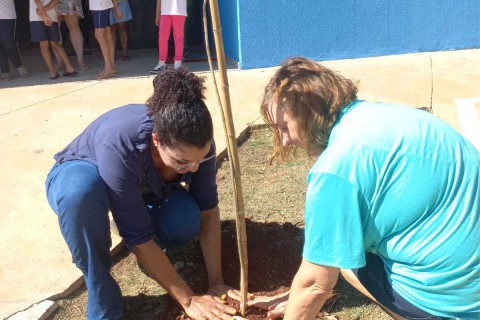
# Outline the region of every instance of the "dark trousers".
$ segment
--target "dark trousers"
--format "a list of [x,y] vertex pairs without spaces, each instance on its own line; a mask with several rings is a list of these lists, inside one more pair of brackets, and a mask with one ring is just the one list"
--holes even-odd
[[15,39],[16,19],[0,19],[0,65],[1,73],[9,73],[9,67],[8,58],[12,62],[15,68],[19,68],[22,64],[16,40]]

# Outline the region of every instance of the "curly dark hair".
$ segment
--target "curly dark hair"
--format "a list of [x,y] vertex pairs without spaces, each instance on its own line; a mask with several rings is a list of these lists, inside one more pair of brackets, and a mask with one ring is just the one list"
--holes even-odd
[[204,102],[205,78],[196,75],[181,68],[176,70],[170,70],[155,77],[153,81],[154,91],[153,95],[147,100],[146,104],[154,121],[154,128],[162,144],[170,148],[174,148],[178,144],[182,144],[202,148],[213,140],[213,128],[212,119],[209,111]]

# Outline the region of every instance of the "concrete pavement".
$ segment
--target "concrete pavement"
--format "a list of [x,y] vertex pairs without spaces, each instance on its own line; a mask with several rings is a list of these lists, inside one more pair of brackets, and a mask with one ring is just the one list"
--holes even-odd
[[[23,80],[14,78],[9,82],[0,82],[0,136],[2,155],[0,159],[0,211],[1,225],[0,240],[3,244],[0,249],[0,318],[4,319],[41,301],[68,294],[81,283],[81,274],[72,263],[70,255],[60,233],[55,216],[47,204],[44,188],[45,177],[53,163],[52,155],[61,149],[94,119],[107,110],[129,103],[143,103],[152,92],[152,76],[147,72],[156,63],[156,49],[133,51],[129,62],[118,61],[119,77],[103,81],[93,80],[95,74],[101,67],[101,61],[96,53],[86,57],[93,70],[81,74],[77,79],[63,78],[55,82],[50,81],[40,56],[35,55],[26,57],[24,62],[35,74],[29,79]],[[327,66],[347,77],[359,81],[359,98],[405,104],[417,107],[433,105],[435,114],[459,130],[468,130],[475,140],[475,120],[467,126],[463,124],[480,115],[480,50],[457,51],[415,54],[323,62]],[[241,71],[230,69],[228,74],[236,134],[240,134],[251,124],[260,120],[258,110],[264,87],[276,68]],[[206,63],[186,64],[191,70],[204,73],[207,78],[207,102],[214,120],[215,137],[219,151],[226,149],[221,115]],[[470,116],[462,116],[467,104]],[[121,239],[115,238],[113,243],[118,244]]]

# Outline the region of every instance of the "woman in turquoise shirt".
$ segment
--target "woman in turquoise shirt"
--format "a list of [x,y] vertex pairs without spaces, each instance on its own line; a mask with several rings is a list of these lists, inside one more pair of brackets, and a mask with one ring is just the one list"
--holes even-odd
[[285,159],[293,147],[304,147],[309,154],[318,158],[308,175],[308,185],[305,209],[305,240],[302,263],[293,281],[289,295],[279,296],[272,298],[258,297],[249,304],[270,309],[269,316],[273,318],[284,315],[286,319],[314,319],[334,286],[340,273],[357,289],[382,306],[396,319],[440,319],[447,318],[480,319],[480,279],[479,275],[480,255],[480,154],[470,143],[449,125],[427,112],[402,106],[357,100],[357,89],[353,82],[304,57],[286,60],[266,87],[261,113],[273,131],[275,144],[274,156]]

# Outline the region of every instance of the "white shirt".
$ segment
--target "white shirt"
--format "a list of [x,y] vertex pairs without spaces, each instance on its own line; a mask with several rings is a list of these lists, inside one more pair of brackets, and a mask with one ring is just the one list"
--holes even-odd
[[114,7],[112,0],[89,0],[89,6],[90,10],[99,11],[100,11],[112,8]]
[[161,15],[176,15],[187,16],[187,5],[186,0],[161,0]]
[[0,0],[0,19],[15,19],[17,18],[14,4],[14,0]]
[[[30,0],[30,21],[43,21],[42,17],[36,13],[37,6],[34,0]],[[47,11],[47,15],[51,18],[53,22],[58,22],[57,14],[54,6],[53,8]],[[43,6],[45,7],[50,1],[51,0],[40,0]],[[4,1],[5,0],[0,0],[0,1]]]

